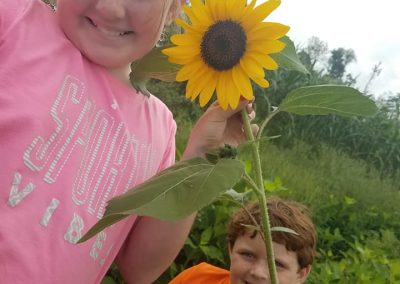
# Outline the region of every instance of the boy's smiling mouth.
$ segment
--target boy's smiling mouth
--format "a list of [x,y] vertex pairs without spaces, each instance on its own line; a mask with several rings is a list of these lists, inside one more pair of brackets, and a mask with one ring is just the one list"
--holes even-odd
[[89,22],[91,25],[104,34],[108,36],[113,36],[115,37],[128,35],[134,33],[131,31],[121,31],[109,29],[104,27],[100,26],[90,18],[89,17],[85,17]]

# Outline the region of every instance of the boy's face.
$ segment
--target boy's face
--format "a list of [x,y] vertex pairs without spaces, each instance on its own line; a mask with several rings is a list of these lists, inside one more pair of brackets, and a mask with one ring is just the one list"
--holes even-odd
[[[269,274],[267,267],[267,261],[264,242],[260,234],[256,234],[255,238],[251,238],[251,233],[246,233],[246,234],[238,237],[235,242],[233,247],[230,251],[231,266],[230,267],[230,276],[231,284],[263,284],[270,283]],[[287,250],[285,246],[277,243],[273,242],[275,260],[278,276],[279,284],[296,284],[303,283],[306,279],[310,271],[310,266],[305,268],[300,269],[297,259],[296,253]]]
[[57,12],[59,16],[60,25],[67,36],[74,44],[87,58],[96,63],[109,69],[126,68],[133,61],[140,58],[150,50],[155,44],[168,16],[170,16],[168,12],[172,1],[166,0],[57,0]]

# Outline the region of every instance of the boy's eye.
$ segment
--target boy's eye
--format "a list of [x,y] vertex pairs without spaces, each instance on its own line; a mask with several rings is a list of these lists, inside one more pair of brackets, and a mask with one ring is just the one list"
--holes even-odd
[[239,253],[239,254],[244,257],[249,259],[253,259],[255,257],[253,253],[244,251],[242,252]]
[[275,260],[275,264],[277,268],[285,268],[285,265],[281,262],[277,260]]

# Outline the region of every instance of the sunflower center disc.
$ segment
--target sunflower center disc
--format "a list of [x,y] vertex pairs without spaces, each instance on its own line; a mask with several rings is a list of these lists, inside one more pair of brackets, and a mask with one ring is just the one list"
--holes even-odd
[[202,39],[201,46],[201,56],[205,63],[216,70],[221,71],[230,69],[238,63],[245,52],[246,48],[246,36],[245,32],[240,24],[231,20],[226,20],[222,21],[219,21],[212,25],[205,33]]

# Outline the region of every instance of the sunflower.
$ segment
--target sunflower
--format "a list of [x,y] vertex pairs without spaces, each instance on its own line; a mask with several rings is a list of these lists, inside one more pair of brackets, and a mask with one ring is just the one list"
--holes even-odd
[[215,92],[219,103],[224,110],[229,106],[234,109],[237,107],[241,96],[248,100],[253,99],[253,92],[251,84],[251,80],[263,88],[267,88],[270,84],[265,78],[264,70],[275,70],[279,66],[268,54],[280,52],[286,45],[278,40],[288,32],[289,27],[278,23],[262,22],[266,17],[280,5],[280,0],[270,0],[255,7],[256,0],[252,0],[249,5],[246,0],[191,0],[191,6],[182,7],[189,20],[187,23],[181,19],[176,20],[177,24],[184,29],[186,33],[173,35],[170,39],[175,46],[164,49],[163,53],[167,55],[171,63],[182,65],[176,76],[176,80],[180,82],[187,81],[186,97],[195,100],[198,96],[201,107],[208,103]]

